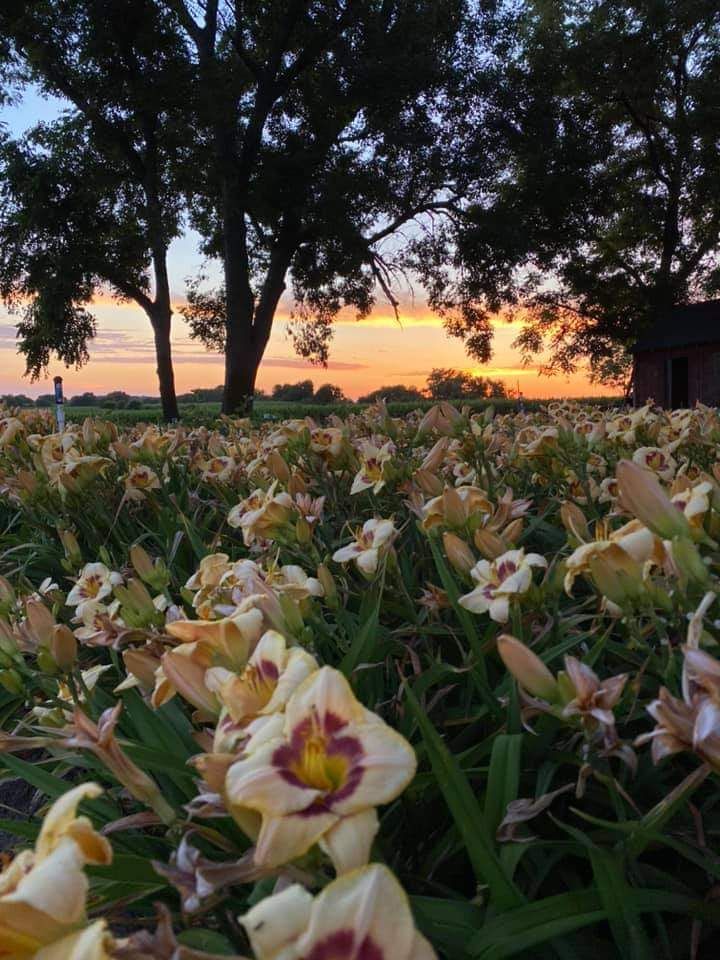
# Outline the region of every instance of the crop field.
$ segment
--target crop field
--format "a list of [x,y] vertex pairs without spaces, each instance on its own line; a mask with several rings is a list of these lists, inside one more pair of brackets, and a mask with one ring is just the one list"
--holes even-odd
[[323,411],[261,411],[253,421],[203,415],[166,427],[71,408],[62,434],[47,410],[3,410],[0,428],[0,827],[6,860],[0,887],[0,953],[12,957],[206,960],[210,956],[280,960],[455,960],[716,958],[720,932],[720,651],[720,417],[715,409],[668,410],[559,402],[457,408],[443,401],[419,411],[379,405]]

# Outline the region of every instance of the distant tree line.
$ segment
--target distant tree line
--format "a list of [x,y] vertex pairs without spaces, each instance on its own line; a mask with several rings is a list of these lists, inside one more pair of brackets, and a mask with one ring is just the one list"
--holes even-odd
[[[382,387],[358,398],[358,403],[373,403],[380,399],[390,402],[410,402],[426,400],[456,400],[486,398],[504,398],[509,395],[502,382],[450,368],[434,368],[429,375],[424,389],[401,384]],[[327,383],[315,388],[312,380],[307,379],[294,383],[275,384],[269,395],[256,389],[254,399],[304,403],[330,404],[353,403],[338,385]],[[162,403],[158,396],[131,395],[123,391],[113,391],[103,395],[87,392],[74,395],[67,400],[68,407],[96,407],[108,410],[135,410]],[[178,396],[178,402],[183,404],[222,402],[223,384],[212,388],[196,388]],[[34,400],[26,395],[5,394],[0,399],[6,406],[29,407],[52,407],[55,403],[54,394],[42,394]]]

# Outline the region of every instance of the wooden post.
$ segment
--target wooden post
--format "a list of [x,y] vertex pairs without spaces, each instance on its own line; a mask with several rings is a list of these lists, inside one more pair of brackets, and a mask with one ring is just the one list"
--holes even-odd
[[56,420],[57,432],[63,432],[65,425],[64,403],[63,386],[63,378],[60,376],[54,376],[54,385]]

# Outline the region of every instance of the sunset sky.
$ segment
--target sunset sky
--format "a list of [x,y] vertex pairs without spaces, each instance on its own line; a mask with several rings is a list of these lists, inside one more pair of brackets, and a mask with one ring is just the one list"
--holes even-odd
[[[525,397],[587,396],[609,392],[589,384],[585,376],[542,378],[535,367],[523,367],[518,352],[511,347],[518,329],[499,320],[495,331],[493,360],[488,365],[477,365],[466,355],[462,343],[445,335],[441,323],[420,299],[413,300],[408,292],[402,301],[400,325],[389,307],[379,303],[370,319],[358,322],[349,315],[337,324],[327,369],[315,367],[295,355],[287,334],[288,303],[280,310],[259,376],[258,387],[268,391],[275,383],[311,378],[316,386],[328,381],[340,385],[352,399],[383,385],[402,383],[423,386],[432,367],[452,367],[501,380],[514,389],[518,384]],[[64,375],[66,395],[88,391],[99,393],[120,389],[130,393],[158,394],[150,325],[141,309],[131,304],[118,304],[102,296],[92,309],[98,320],[98,336],[90,347],[91,362],[80,371],[66,370],[61,363],[52,362],[46,378],[31,384],[23,375],[23,358],[16,353],[14,319],[0,305],[0,393],[26,393],[32,396],[51,391],[52,375]],[[190,339],[182,317],[175,317],[173,343],[177,390],[182,393],[195,387],[219,385],[223,379],[222,356],[206,352],[201,344]],[[46,101],[31,93],[20,102],[0,110],[0,118],[15,137],[40,120],[50,120],[58,114],[59,102]],[[181,303],[186,279],[195,275],[204,262],[191,233],[172,244],[170,266],[175,303]]]

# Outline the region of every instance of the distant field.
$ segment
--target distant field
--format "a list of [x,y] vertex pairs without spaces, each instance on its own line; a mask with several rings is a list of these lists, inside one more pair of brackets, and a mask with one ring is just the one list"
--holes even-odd
[[[256,402],[252,418],[258,421],[308,417],[324,419],[333,414],[344,417],[353,412],[360,412],[364,406],[357,404],[321,404],[264,400]],[[93,417],[111,420],[121,425],[131,425],[142,422],[156,423],[161,421],[160,407],[156,404],[137,409],[127,410],[111,410],[98,406],[66,406],[66,420],[71,421],[81,421],[87,417]],[[207,423],[220,415],[220,404],[216,402],[180,404],[181,420],[189,424]],[[481,410],[491,405],[499,412],[518,410],[517,401],[500,399],[493,400],[479,399],[453,402],[457,405],[467,405],[474,410]],[[400,416],[417,409],[428,409],[434,401],[427,400],[418,402],[394,402],[387,405],[392,415]],[[620,397],[590,398],[586,402],[603,408],[621,404]],[[550,401],[526,400],[524,404],[525,409],[537,409]]]

